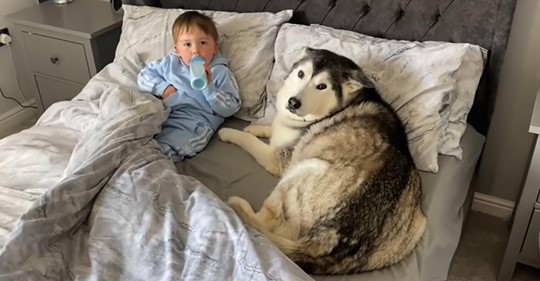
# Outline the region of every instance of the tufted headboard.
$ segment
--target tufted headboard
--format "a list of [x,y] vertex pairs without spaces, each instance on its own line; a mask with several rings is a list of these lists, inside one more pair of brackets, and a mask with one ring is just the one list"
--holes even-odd
[[364,34],[383,38],[422,41],[433,40],[451,42],[465,42],[479,45],[489,50],[489,57],[475,99],[474,105],[467,120],[480,132],[486,136],[494,106],[500,72],[509,35],[516,0],[123,0],[123,4],[138,5],[146,5],[158,7],[246,12],[258,12],[262,11],[275,12],[286,9],[291,9],[295,11],[291,22],[301,24],[310,24],[315,23],[341,29],[351,30]]

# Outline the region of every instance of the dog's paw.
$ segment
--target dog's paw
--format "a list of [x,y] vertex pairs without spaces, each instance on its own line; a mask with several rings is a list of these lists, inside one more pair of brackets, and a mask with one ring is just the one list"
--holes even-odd
[[240,197],[236,196],[232,196],[228,198],[227,202],[230,207],[238,213],[253,213],[253,211],[250,204],[244,199]]
[[218,131],[218,137],[221,141],[226,142],[233,143],[237,136],[240,131],[233,129],[227,128],[223,128]]
[[234,206],[238,206],[242,205],[245,200],[240,197],[236,196],[232,196],[228,198],[227,203],[231,206],[236,205]]

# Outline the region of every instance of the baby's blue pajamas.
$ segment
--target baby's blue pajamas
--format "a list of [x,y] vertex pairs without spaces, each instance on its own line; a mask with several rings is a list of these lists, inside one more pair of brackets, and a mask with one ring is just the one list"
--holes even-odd
[[151,93],[155,96],[161,97],[165,89],[170,85],[178,90],[166,99],[165,103],[171,110],[169,117],[163,125],[162,130],[156,137],[164,153],[175,162],[181,161],[186,157],[191,157],[204,149],[219,126],[223,123],[224,119],[233,115],[240,109],[241,100],[239,94],[239,90],[235,79],[228,66],[228,60],[222,56],[219,52],[215,54],[210,64],[210,68],[212,72],[212,80],[205,89],[199,91],[191,89],[190,82],[189,66],[183,63],[174,51],[165,57],[149,64],[138,74],[138,86],[141,91]]

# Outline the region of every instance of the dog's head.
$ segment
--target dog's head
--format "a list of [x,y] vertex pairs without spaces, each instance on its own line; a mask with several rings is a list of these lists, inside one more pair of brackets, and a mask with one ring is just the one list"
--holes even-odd
[[299,60],[295,62],[290,73],[285,80],[284,84],[277,94],[277,109],[279,113],[292,120],[311,123],[329,116],[348,106],[359,94],[362,88],[370,88],[374,87],[357,64],[345,57],[341,56],[327,50],[317,49],[305,48]]

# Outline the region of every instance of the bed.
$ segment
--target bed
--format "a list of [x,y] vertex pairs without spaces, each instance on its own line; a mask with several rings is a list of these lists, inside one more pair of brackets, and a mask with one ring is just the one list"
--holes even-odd
[[[72,101],[60,102],[49,107],[34,127],[0,140],[0,260],[0,280],[81,280],[85,279],[128,280],[446,280],[451,261],[459,242],[463,224],[471,201],[471,184],[490,121],[497,85],[516,0],[436,1],[344,1],[305,0],[295,1],[223,1],[123,0],[125,10],[123,32],[115,61],[98,73]],[[231,12],[249,13],[263,12],[263,25],[275,21],[269,31],[251,33],[262,34],[256,41],[271,40],[271,57],[260,57],[267,49],[257,49],[250,63],[268,65],[268,71],[237,68],[240,77],[244,71],[251,75],[262,75],[266,96],[245,99],[249,106],[235,118],[228,119],[222,126],[242,129],[249,121],[262,123],[271,121],[272,103],[272,87],[266,80],[279,84],[279,68],[287,69],[287,51],[275,49],[274,42],[288,42],[283,30],[288,29],[294,44],[304,44],[301,34],[312,32],[334,37],[345,50],[353,48],[358,40],[368,40],[370,46],[380,43],[379,39],[360,37],[344,32],[348,30],[379,38],[406,40],[407,48],[422,47],[416,41],[466,42],[477,45],[483,64],[466,110],[459,118],[467,118],[457,139],[461,154],[435,153],[437,169],[431,172],[421,171],[424,210],[428,219],[426,232],[413,254],[394,266],[367,273],[343,276],[311,276],[305,273],[262,236],[244,225],[222,201],[233,195],[244,197],[257,209],[279,180],[266,172],[246,153],[235,146],[221,142],[215,137],[201,154],[175,165],[159,152],[159,147],[153,139],[167,115],[167,110],[159,100],[137,92],[135,76],[143,65],[169,49],[167,27],[178,9],[196,9],[210,12],[225,35],[223,47],[233,60],[245,54],[245,46],[237,50],[226,42],[261,27],[244,28],[240,23],[230,24],[233,18],[243,23],[254,20]],[[374,71],[371,77],[383,79],[385,74]],[[248,83],[243,89],[256,87]],[[320,36],[325,43],[330,37]]]

